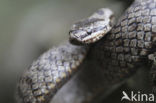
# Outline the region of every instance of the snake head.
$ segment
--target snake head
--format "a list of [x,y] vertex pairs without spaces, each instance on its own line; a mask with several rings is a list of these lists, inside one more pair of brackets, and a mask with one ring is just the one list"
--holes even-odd
[[79,21],[74,24],[73,25],[70,30],[69,32],[70,38],[70,42],[73,44],[78,44],[76,45],[83,44],[88,44],[93,43],[99,40],[107,34],[112,28],[114,21],[114,16],[113,12],[109,9],[105,8],[101,8],[89,17],[85,19]]

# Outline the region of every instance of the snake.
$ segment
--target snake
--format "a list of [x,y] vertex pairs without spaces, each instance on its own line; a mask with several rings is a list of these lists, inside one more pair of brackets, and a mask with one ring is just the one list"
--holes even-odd
[[[135,0],[128,8],[119,19],[115,24],[114,21],[114,16],[113,12],[109,9],[105,8],[101,8],[88,18],[81,20],[75,23],[71,28],[69,32],[69,41],[51,49],[44,53],[36,60],[31,64],[29,68],[24,71],[19,80],[17,84],[16,97],[17,103],[50,103],[53,98],[60,89],[64,87],[65,84],[76,75],[78,77],[83,79],[79,83],[85,84],[89,84],[85,90],[80,86],[77,87],[77,89],[85,94],[90,93],[88,97],[86,94],[81,103],[90,103],[87,101],[93,101],[93,98],[100,94],[103,90],[104,87],[112,86],[116,84],[125,80],[135,74],[138,69],[142,67],[147,67],[150,71],[151,66],[154,62],[154,57],[156,50],[156,0]],[[83,68],[82,75],[78,72],[80,68]],[[151,72],[155,80],[156,72]],[[82,77],[89,74],[88,78],[84,78]],[[76,82],[80,79],[74,79],[74,82]],[[89,96],[90,100],[86,100]],[[73,90],[74,88],[68,88]],[[153,85],[156,85],[154,82]]]

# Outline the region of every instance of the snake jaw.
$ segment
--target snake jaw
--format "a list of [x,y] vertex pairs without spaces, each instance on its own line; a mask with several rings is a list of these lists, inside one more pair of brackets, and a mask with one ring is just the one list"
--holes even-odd
[[110,9],[104,8],[102,8],[100,9],[92,15],[86,19],[80,21],[75,23],[72,27],[69,33],[70,37],[70,39],[71,43],[79,45],[82,44],[88,44],[93,43],[99,40],[103,37],[111,30],[113,25],[111,24],[114,22],[114,18],[113,13]]

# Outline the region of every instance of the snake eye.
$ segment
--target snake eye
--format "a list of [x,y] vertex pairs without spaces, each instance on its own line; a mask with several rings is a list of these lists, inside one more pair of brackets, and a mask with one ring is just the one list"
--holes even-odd
[[92,31],[91,30],[86,32],[88,33],[86,34],[91,35]]
[[88,28],[90,29],[86,29],[88,30],[86,31],[88,35],[91,35],[93,32],[94,28]]

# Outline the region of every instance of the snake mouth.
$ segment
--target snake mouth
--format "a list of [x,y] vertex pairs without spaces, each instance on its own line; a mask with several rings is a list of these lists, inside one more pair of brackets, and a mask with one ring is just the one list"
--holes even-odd
[[70,37],[69,40],[71,44],[78,45],[83,45],[83,43],[75,38]]

